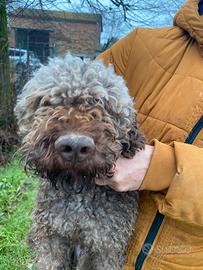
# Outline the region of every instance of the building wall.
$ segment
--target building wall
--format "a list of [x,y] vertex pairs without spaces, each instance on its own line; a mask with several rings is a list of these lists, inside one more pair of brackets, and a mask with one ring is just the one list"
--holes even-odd
[[44,18],[43,19],[37,18],[32,18],[16,17],[13,21],[11,17],[10,24],[11,28],[10,41],[11,46],[15,47],[15,28],[39,29],[44,30],[50,30],[49,46],[59,53],[65,53],[66,51],[70,51],[77,54],[85,54],[90,55],[95,53],[95,51],[99,50],[100,44],[100,33],[101,31],[99,23],[95,21],[90,22],[86,21],[83,22],[78,20],[79,21],[61,20],[52,20]]

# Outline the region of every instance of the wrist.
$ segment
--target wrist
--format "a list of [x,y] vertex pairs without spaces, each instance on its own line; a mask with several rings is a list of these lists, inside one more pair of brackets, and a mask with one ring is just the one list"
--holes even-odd
[[154,142],[154,149],[148,169],[145,175],[141,185],[139,189],[141,190],[145,190],[156,191],[163,190],[169,187],[170,183],[174,176],[176,172],[176,165],[174,155],[174,151],[173,147],[170,146],[162,143],[155,139]]
[[135,162],[137,162],[138,163],[136,167],[139,166],[138,168],[135,168],[136,172],[137,182],[138,180],[139,184],[138,190],[142,184],[146,174],[147,174],[148,168],[149,168],[153,153],[154,149],[154,147],[150,145],[146,145],[145,147],[146,148],[137,154],[140,156],[137,156]]

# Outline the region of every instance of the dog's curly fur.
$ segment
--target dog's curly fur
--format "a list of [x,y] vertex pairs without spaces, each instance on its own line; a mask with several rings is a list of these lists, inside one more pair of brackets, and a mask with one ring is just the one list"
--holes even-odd
[[[144,147],[144,138],[138,129],[135,110],[123,79],[115,74],[111,65],[107,68],[99,61],[84,61],[68,54],[63,58],[55,58],[49,61],[48,65],[40,68],[32,79],[26,84],[15,109],[18,120],[19,130],[23,137],[22,152],[25,159],[26,167],[38,173],[40,181],[36,208],[34,214],[34,223],[29,234],[29,243],[36,253],[37,269],[42,270],[70,270],[74,269],[81,270],[118,270],[123,268],[125,248],[131,234],[137,212],[138,192],[119,193],[105,186],[101,187],[95,185],[95,177],[106,178],[116,160],[121,156],[132,159],[136,152]],[[94,141],[96,148],[94,153],[87,159],[79,163],[73,164],[64,160],[55,148],[55,141],[64,134],[80,134],[90,137]]]

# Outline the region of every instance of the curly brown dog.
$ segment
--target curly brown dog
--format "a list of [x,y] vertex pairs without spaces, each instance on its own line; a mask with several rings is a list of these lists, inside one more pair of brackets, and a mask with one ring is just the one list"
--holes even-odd
[[69,54],[62,58],[53,58],[47,66],[43,66],[27,84],[18,100],[16,111],[20,132],[24,136],[22,150],[27,169],[34,170],[39,176],[39,187],[33,225],[29,235],[30,246],[35,250],[37,268],[41,270],[105,270],[121,270],[125,261],[125,249],[132,231],[137,212],[138,193],[134,192],[119,193],[106,186],[100,187],[95,185],[95,178],[105,179],[111,175],[114,164],[120,156],[131,158],[144,146],[144,138],[138,129],[135,110],[123,79],[115,74],[112,67],[106,68],[100,61],[86,62]]

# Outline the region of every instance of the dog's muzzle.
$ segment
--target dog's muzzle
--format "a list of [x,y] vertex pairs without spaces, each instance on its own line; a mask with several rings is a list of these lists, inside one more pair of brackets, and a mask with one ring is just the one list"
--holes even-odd
[[57,152],[64,160],[65,161],[74,162],[80,162],[91,157],[94,153],[95,149],[95,145],[94,140],[90,137],[83,135],[78,135],[71,134],[67,135],[64,135],[59,137],[55,142],[55,148]]

